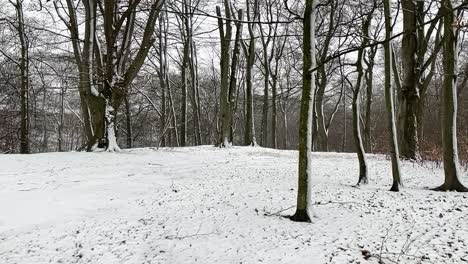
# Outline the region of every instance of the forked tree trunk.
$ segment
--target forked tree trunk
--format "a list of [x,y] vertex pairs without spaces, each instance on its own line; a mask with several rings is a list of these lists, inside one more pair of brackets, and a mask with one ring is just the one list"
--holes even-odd
[[230,19],[231,19],[230,2],[229,0],[224,0],[225,14],[227,18],[225,28],[224,30],[224,24],[222,18],[221,9],[218,5],[216,8],[216,12],[218,17],[218,24],[220,36],[221,46],[221,53],[220,66],[221,72],[220,83],[221,81],[220,90],[220,110],[219,114],[220,126],[220,137],[218,143],[218,147],[227,147],[231,146],[230,138],[231,130],[230,116],[230,112],[229,83],[230,45],[232,34],[232,27]]
[[328,55],[328,53],[332,39],[336,30],[335,14],[337,11],[338,3],[331,1],[330,4],[330,8],[328,16],[329,21],[328,24],[327,32],[325,36],[323,46],[319,57],[321,65],[318,70],[317,88],[314,106],[315,112],[315,122],[314,122],[316,134],[314,136],[314,151],[328,152],[328,130],[325,119],[324,106],[324,101],[325,91],[328,83],[326,67],[324,63],[323,63]]
[[369,37],[369,29],[372,17],[372,12],[368,14],[362,25],[362,32],[363,36],[362,41],[362,47],[358,52],[358,56],[356,64],[357,72],[358,74],[355,87],[354,88],[352,108],[353,114],[353,133],[355,145],[356,150],[359,162],[359,176],[358,180],[357,185],[362,184],[368,184],[367,166],[365,154],[361,132],[360,122],[361,118],[360,111],[360,92],[364,86],[364,82],[363,80],[364,76],[363,61],[365,54],[365,47],[368,43]]

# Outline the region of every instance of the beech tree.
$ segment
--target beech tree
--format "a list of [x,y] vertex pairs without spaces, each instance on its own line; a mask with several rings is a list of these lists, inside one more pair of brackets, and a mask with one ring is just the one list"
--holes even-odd
[[[237,87],[237,78],[236,76],[240,50],[241,48],[240,44],[242,33],[243,21],[243,12],[240,8],[236,19],[229,0],[224,0],[225,22],[225,29],[220,6],[216,6],[216,11],[218,18],[218,24],[221,43],[221,53],[220,64],[221,74],[220,97],[220,125],[221,129],[220,134],[220,138],[217,145],[221,147],[228,147],[232,145],[232,140],[233,111],[235,107],[235,98],[234,94]],[[232,26],[231,21],[233,17],[236,22],[236,32],[233,51],[232,52],[232,62],[230,54],[231,50]]]
[[17,32],[20,46],[20,53],[19,60],[11,59],[18,67],[20,71],[20,120],[20,154],[26,154],[30,153],[30,127],[29,104],[29,42],[26,34],[23,7],[23,0],[8,0],[15,9],[16,17],[16,22],[11,24]]
[[443,70],[444,74],[442,92],[442,140],[443,152],[444,174],[444,183],[435,189],[443,191],[451,190],[463,192],[467,192],[468,190],[460,181],[460,175],[458,155],[458,148],[456,130],[457,132],[457,91],[456,93],[457,77],[458,47],[458,29],[460,25],[456,15],[457,11],[454,10],[454,6],[451,0],[443,0],[441,7],[444,18],[444,29]]
[[[133,55],[131,48],[133,39],[137,8],[142,0],[129,0],[126,6],[120,1],[105,1],[103,5],[95,0],[84,0],[82,4],[84,8],[84,18],[78,17],[77,7],[72,0],[66,0],[66,7],[59,1],[53,2],[57,14],[68,29],[71,38],[75,60],[79,70],[79,88],[82,112],[87,140],[86,147],[89,152],[99,146],[103,146],[108,151],[120,151],[115,135],[115,121],[116,113],[128,92],[129,87],[141,68],[154,41],[153,34],[158,16],[164,0],[153,0],[150,6],[139,48]],[[83,19],[85,24],[84,40],[80,42],[79,23]],[[98,24],[97,17],[99,13],[102,17],[102,24]]]
[[316,67],[315,53],[315,30],[316,4],[316,0],[306,0],[303,21],[303,83],[300,113],[299,128],[299,156],[297,204],[295,213],[291,217],[291,221],[306,222],[312,221],[309,214],[310,190],[310,185],[312,154],[312,120],[315,85],[315,71],[312,70]]
[[[434,1],[427,4],[423,1],[402,0],[401,3],[403,18],[403,33],[401,44],[401,60],[402,64],[401,83],[398,94],[398,131],[399,135],[398,139],[401,156],[407,159],[416,160],[420,158],[420,140],[422,136],[422,117],[424,106],[424,98],[429,85],[434,75],[437,56],[443,44],[440,40],[441,26],[436,30],[439,20],[440,10],[432,21],[426,22],[425,19],[427,12],[424,8],[432,8]],[[430,38],[434,35],[434,31],[436,35],[433,49],[429,54]],[[429,23],[426,31],[424,25]],[[400,77],[396,76],[399,82]]]
[[352,109],[353,113],[353,133],[355,146],[359,162],[359,176],[358,180],[357,185],[361,184],[368,184],[367,166],[363,141],[361,134],[361,116],[360,112],[361,104],[360,106],[361,96],[360,92],[363,90],[365,84],[364,77],[365,72],[364,67],[365,48],[369,42],[369,28],[370,28],[374,10],[376,5],[374,5],[373,9],[366,15],[362,22],[362,33],[361,48],[358,52],[357,56],[356,65],[357,76],[356,83],[354,86],[353,93]]
[[[245,106],[246,110],[245,117],[245,125],[244,144],[250,146],[257,146],[256,134],[255,129],[254,106],[253,100],[254,96],[253,85],[253,67],[256,59],[255,40],[255,23],[248,23],[247,25],[249,37],[248,41],[242,41],[242,46],[246,60],[246,64],[245,69],[246,73],[245,80],[246,87]],[[254,0],[253,4],[248,0],[246,0],[246,17],[248,22],[254,22],[258,19],[259,13],[259,9],[258,0]]]
[[384,55],[385,67],[385,97],[387,117],[387,125],[390,133],[389,134],[390,151],[392,167],[392,176],[393,182],[390,191],[398,191],[401,184],[399,151],[397,141],[394,107],[394,97],[392,79],[392,65],[393,61],[392,56],[392,43],[393,29],[391,11],[391,0],[384,0],[383,4],[384,6],[385,30]]

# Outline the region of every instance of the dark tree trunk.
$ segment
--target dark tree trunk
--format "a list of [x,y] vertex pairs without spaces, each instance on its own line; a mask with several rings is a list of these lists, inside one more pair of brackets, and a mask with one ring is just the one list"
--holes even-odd
[[417,64],[418,47],[417,28],[417,10],[415,1],[411,0],[402,0],[401,4],[403,12],[403,29],[405,32],[402,39],[402,64],[403,68],[402,75],[402,85],[399,98],[400,109],[398,127],[399,125],[399,137],[400,155],[405,158],[414,160],[419,158],[418,141],[418,124],[417,119],[420,100],[419,82],[420,80],[420,68]]
[[128,97],[130,96],[128,95],[124,97],[125,111],[126,119],[126,123],[127,135],[126,133],[127,148],[132,148],[133,146],[133,136],[132,129],[133,131],[132,124],[131,115],[131,111]]
[[29,45],[24,26],[23,8],[21,0],[17,0],[15,5],[13,4],[16,10],[18,25],[17,27],[21,47],[20,70],[21,74],[20,103],[21,107],[20,108],[21,119],[20,124],[20,154],[30,154],[30,144],[29,131],[30,127],[29,106]]
[[[251,146],[256,146],[255,122],[254,118],[253,87],[252,72],[255,61],[255,41],[254,28],[255,24],[251,23],[247,25],[249,33],[249,38],[250,36],[248,47],[245,43],[243,46],[244,52],[246,59],[246,77],[245,81],[246,85],[246,96],[245,105],[246,111],[245,122],[245,126],[244,145]],[[247,16],[247,21],[253,21],[256,19],[258,11],[258,1],[254,0],[253,13],[253,18],[252,18],[250,2],[249,0],[246,0]]]
[[[218,146],[223,147],[229,147],[231,144],[230,140],[231,138],[231,124],[230,113],[229,83],[230,46],[232,34],[232,27],[230,19],[226,21],[226,28],[224,31],[224,24],[222,18],[221,9],[218,5],[216,8],[217,16],[221,18],[218,19],[218,24],[220,36],[221,46],[221,55],[220,64],[221,74],[220,83],[221,81],[220,90],[220,113],[219,117],[221,130],[220,131],[220,137],[218,142]],[[231,18],[230,4],[229,0],[224,0],[225,14],[227,19]]]
[[369,28],[371,23],[372,17],[372,12],[367,15],[367,16],[363,23],[362,28],[362,32],[363,36],[362,41],[362,48],[358,52],[356,66],[358,75],[354,89],[353,98],[352,108],[353,114],[353,133],[355,145],[359,162],[359,176],[358,180],[357,185],[361,184],[368,184],[367,166],[365,154],[361,132],[360,122],[361,118],[360,111],[360,92],[364,86],[364,80],[363,82],[364,75],[363,62],[365,54],[365,47],[368,43],[369,35]]
[[457,128],[457,95],[456,91],[457,73],[456,69],[458,58],[458,33],[457,22],[457,18],[452,10],[453,6],[451,0],[443,0],[442,6],[444,17],[444,54],[443,58],[444,80],[442,92],[442,132],[443,153],[444,171],[444,183],[435,190],[445,191],[450,190],[463,192],[467,192],[468,190],[460,181],[460,175],[458,155],[457,134],[456,136]]
[[309,210],[309,184],[311,160],[312,156],[311,148],[312,142],[312,122],[315,82],[315,72],[309,70],[316,66],[315,59],[315,6],[316,4],[314,0],[306,0],[305,5],[305,9],[303,23],[303,45],[304,49],[303,66],[303,83],[299,127],[299,153],[298,186],[297,205],[295,214],[291,218],[292,221],[305,222],[310,222]]

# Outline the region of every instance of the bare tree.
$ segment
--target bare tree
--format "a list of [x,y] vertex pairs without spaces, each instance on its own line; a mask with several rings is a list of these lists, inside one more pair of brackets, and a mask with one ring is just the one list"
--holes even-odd
[[355,146],[359,162],[359,176],[358,180],[357,185],[361,184],[368,184],[367,166],[363,141],[361,134],[361,125],[360,103],[361,97],[360,92],[364,87],[365,84],[364,79],[364,75],[365,71],[363,67],[364,63],[365,52],[365,48],[368,44],[369,40],[369,28],[370,28],[374,10],[375,6],[374,4],[373,10],[369,11],[365,17],[362,23],[362,38],[361,42],[362,48],[358,52],[356,64],[357,77],[355,87],[354,85],[353,94],[352,108],[353,114],[353,133]]
[[[54,2],[55,9],[59,17],[67,27],[70,33],[76,63],[79,69],[79,86],[82,110],[85,122],[85,130],[88,140],[86,149],[91,150],[97,147],[101,140],[107,151],[119,151],[115,134],[115,116],[124,98],[128,92],[129,85],[135,79],[145,60],[149,50],[154,42],[153,33],[160,9],[165,0],[156,0],[152,2],[143,32],[139,48],[132,57],[131,47],[135,24],[137,7],[141,0],[130,0],[126,9],[120,1],[105,1],[103,6],[95,0],[83,0],[85,14],[84,18],[85,24],[84,41],[80,41],[79,27],[76,6],[72,0],[66,0],[66,9],[59,1]],[[103,32],[100,38],[96,18],[99,10],[102,14],[102,26]],[[105,45],[100,45],[103,40]]]
[[456,90],[457,78],[458,46],[458,33],[459,21],[453,8],[453,4],[451,0],[444,0],[441,7],[444,17],[444,39],[443,62],[444,76],[442,94],[442,138],[443,152],[444,174],[445,176],[443,184],[435,189],[443,191],[451,190],[467,192],[468,190],[460,181],[459,176],[460,176],[458,155],[457,134],[457,94]]
[[[217,5],[216,10],[218,18],[218,23],[221,42],[221,58],[220,62],[221,70],[220,112],[220,119],[221,125],[220,138],[218,144],[221,147],[228,147],[232,145],[233,131],[233,111],[235,107],[235,98],[234,94],[237,86],[237,79],[236,75],[237,71],[238,59],[241,47],[240,41],[242,34],[242,27],[243,11],[239,10],[238,15],[236,20],[229,0],[224,0],[224,6],[226,19],[226,28],[224,31],[223,19],[221,15],[221,8]],[[232,52],[232,63],[230,60],[230,45],[232,34],[232,28],[231,21],[233,17],[236,21],[236,32],[234,44],[234,48]]]
[[393,34],[392,23],[392,19],[390,7],[391,0],[384,0],[385,33],[386,40],[384,44],[385,77],[385,95],[387,118],[387,124],[389,131],[390,152],[392,165],[392,173],[393,183],[390,191],[398,191],[401,184],[399,152],[398,148],[397,139],[394,109],[394,97],[392,81],[392,62],[393,64],[392,55],[392,43],[391,39]]
[[309,201],[310,197],[309,182],[311,170],[312,150],[312,121],[315,85],[315,72],[311,70],[316,66],[315,53],[315,30],[316,2],[313,0],[306,0],[303,22],[303,81],[299,128],[299,153],[298,184],[297,205],[295,214],[291,218],[292,221],[305,222],[310,222],[309,209]]
[[[255,146],[257,145],[255,129],[254,110],[254,105],[253,100],[254,96],[253,87],[253,79],[252,72],[256,57],[255,44],[255,35],[254,31],[255,27],[255,23],[248,23],[247,25],[248,29],[249,39],[248,45],[246,41],[242,41],[242,45],[244,53],[246,60],[246,65],[245,69],[246,73],[246,77],[245,81],[246,87],[246,97],[245,106],[246,110],[245,123],[244,145]],[[253,22],[258,19],[259,11],[258,0],[254,0],[253,7],[249,0],[246,1],[247,22]],[[251,11],[252,7],[254,9]]]
[[19,62],[14,62],[19,66],[20,70],[21,85],[20,92],[20,113],[21,117],[20,126],[20,154],[26,154],[30,153],[30,137],[29,139],[30,131],[29,102],[29,45],[25,30],[25,25],[23,9],[23,0],[16,0],[16,2],[9,0],[10,3],[14,6],[16,13],[16,25],[14,25],[19,37],[21,54]]

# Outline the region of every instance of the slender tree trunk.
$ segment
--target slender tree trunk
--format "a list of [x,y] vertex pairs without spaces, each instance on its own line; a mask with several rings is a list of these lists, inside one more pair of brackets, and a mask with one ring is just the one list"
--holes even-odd
[[25,30],[23,12],[22,0],[16,0],[16,3],[10,2],[15,6],[18,23],[17,27],[21,48],[20,70],[21,74],[20,102],[21,107],[20,108],[21,117],[20,126],[20,154],[30,154],[30,140],[29,136],[30,132],[29,101],[29,45]]
[[58,131],[58,151],[60,152],[64,151],[64,145],[63,147],[64,139],[63,135],[64,125],[64,103],[65,89],[62,83],[60,94],[60,117]]
[[[246,60],[246,77],[245,81],[246,85],[246,98],[245,105],[246,110],[245,123],[245,128],[244,145],[251,146],[257,146],[256,135],[255,131],[254,108],[253,97],[254,99],[253,86],[253,81],[252,72],[255,61],[255,41],[254,28],[255,24],[250,23],[246,26],[248,27],[249,37],[250,37],[248,46],[244,43],[243,47]],[[258,1],[254,0],[253,12],[253,16],[252,18],[251,10],[250,1],[246,0],[247,16],[247,20],[253,22],[256,18],[258,14]]]
[[[314,150],[317,151],[328,152],[328,131],[325,120],[325,115],[323,109],[323,103],[326,87],[328,83],[327,76],[326,67],[323,62],[318,70],[317,87],[314,106],[315,112],[315,120],[314,124],[316,127],[316,133],[314,136]],[[325,37],[322,50],[319,56],[320,61],[324,62],[328,54],[329,48],[336,29],[335,15],[337,8],[337,4],[335,1],[331,1],[330,4],[328,28]]]
[[439,187],[435,189],[444,191],[451,190],[463,192],[467,192],[468,190],[460,181],[460,175],[458,155],[457,132],[457,95],[456,91],[457,73],[458,49],[458,23],[457,16],[454,14],[452,0],[443,0],[442,6],[444,17],[444,44],[443,59],[444,79],[442,93],[442,98],[443,102],[442,109],[442,136],[444,171],[444,183]]
[[195,144],[200,145],[202,144],[201,139],[202,141],[200,118],[200,109],[198,90],[199,92],[198,74],[198,70],[197,59],[196,55],[197,51],[194,42],[192,40],[190,62],[191,79],[192,95],[192,100],[193,116],[194,122]]
[[341,152],[345,152],[346,148],[346,144],[347,130],[347,111],[346,100],[346,96],[344,96],[343,99],[343,132],[342,141]]
[[43,133],[42,148],[41,146],[42,152],[48,152],[48,129],[47,118],[47,114],[45,106],[46,106],[47,90],[44,83],[44,91],[42,103],[42,109],[43,121],[42,119],[43,125],[42,123],[43,129]]
[[159,21],[159,33],[158,37],[159,41],[159,56],[160,54],[159,63],[159,81],[161,92],[161,113],[160,126],[161,146],[166,148],[166,139],[167,137],[165,133],[167,118],[167,101],[166,97],[167,91],[166,77],[167,71],[167,35],[168,31],[167,11],[160,16]]
[[400,170],[399,149],[398,151],[397,136],[394,112],[394,100],[392,88],[392,52],[391,45],[392,45],[390,40],[392,36],[392,18],[390,8],[390,4],[391,0],[384,0],[385,31],[387,40],[384,44],[385,75],[385,93],[386,105],[387,119],[389,131],[389,138],[391,155],[392,165],[392,173],[393,183],[390,191],[398,191],[401,184]]
[[187,73],[188,71],[189,55],[188,57],[189,52],[189,48],[187,42],[184,46],[184,51],[181,73],[181,84],[182,82],[181,91],[182,96],[181,98],[181,102],[180,109],[181,117],[180,138],[180,142],[181,146],[186,146],[187,144],[187,87],[189,82],[188,79],[189,78]]
[[[261,144],[264,148],[269,146],[268,141],[268,125],[269,103],[269,75],[270,77],[269,70],[269,66],[265,66],[264,69],[264,87],[262,115],[261,135]],[[268,57],[267,52],[268,46],[263,45],[264,59],[264,64],[268,65]]]
[[309,209],[310,193],[309,184],[311,170],[312,150],[312,122],[315,82],[315,73],[310,70],[316,66],[315,57],[315,6],[316,4],[314,0],[306,0],[303,23],[303,46],[304,50],[303,65],[303,88],[302,92],[300,116],[299,127],[299,158],[297,208],[295,213],[290,220],[302,222],[310,222]]
[[235,23],[236,27],[236,32],[234,44],[234,48],[232,54],[231,71],[230,76],[228,97],[229,101],[229,109],[228,116],[229,120],[230,138],[231,145],[233,141],[234,125],[234,114],[236,110],[235,94],[237,87],[237,69],[239,62],[239,58],[241,46],[240,40],[241,41],[243,25],[241,21],[243,20],[243,10],[239,8],[237,17],[238,21]]
[[171,85],[170,87],[168,75],[166,73],[166,82],[168,90],[169,103],[171,115],[172,115],[173,129],[173,134],[172,138],[175,139],[175,146],[179,147],[180,145],[178,129],[178,126],[176,114],[174,101],[173,99]]
[[132,148],[133,146],[133,132],[131,116],[131,111],[129,102],[128,97],[130,95],[126,95],[124,99],[125,109],[126,121],[126,125],[127,133],[126,138],[127,148]]
[[374,61],[377,49],[375,48],[371,48],[370,53],[368,57],[366,80],[366,109],[365,118],[364,139],[366,152],[370,153],[373,151],[372,140],[372,108],[373,86],[373,77]]
[[278,147],[277,142],[277,82],[278,82],[277,78],[278,70],[278,66],[276,66],[276,69],[274,74],[272,74],[272,110],[271,131],[271,147],[275,149],[279,148]]

